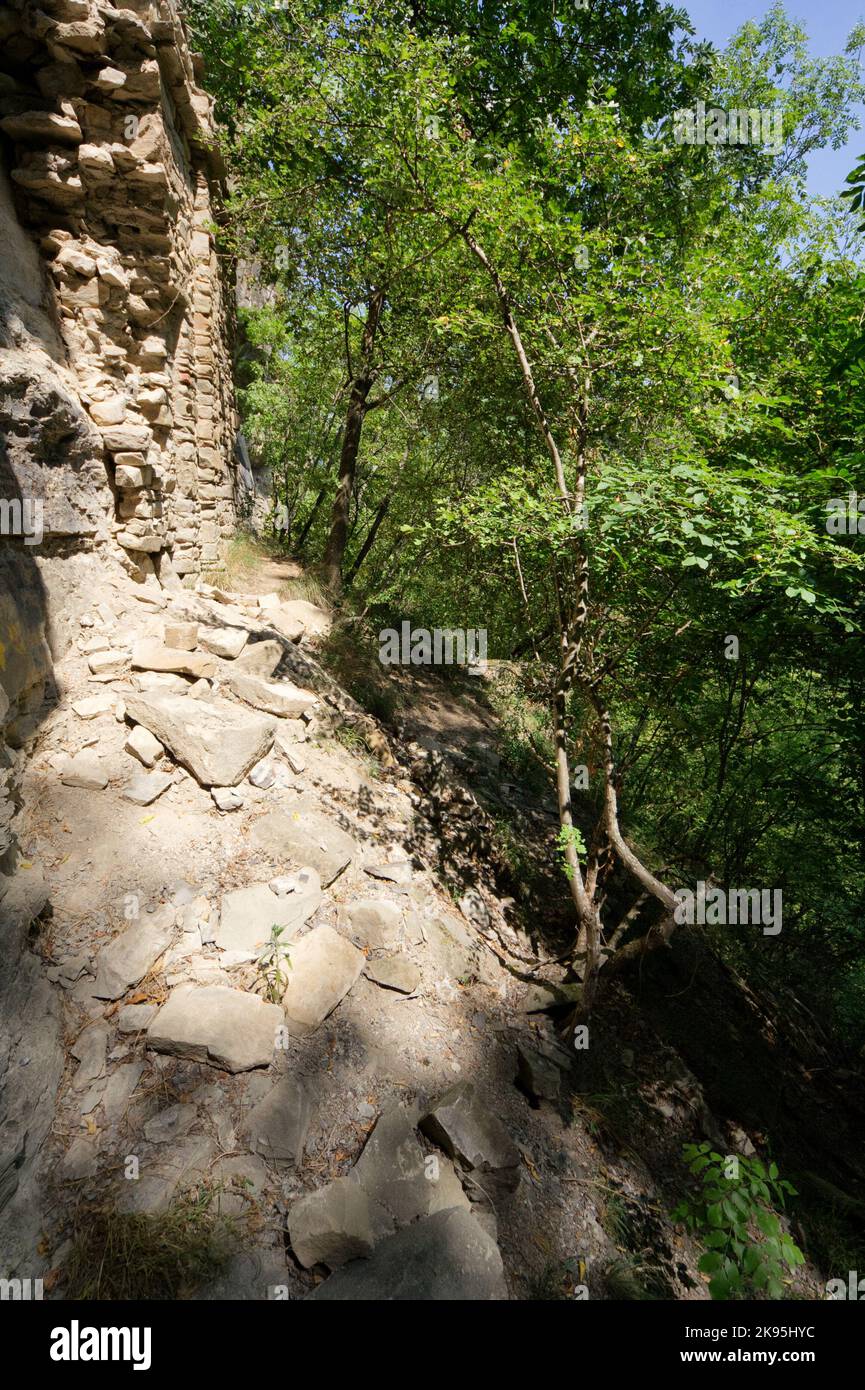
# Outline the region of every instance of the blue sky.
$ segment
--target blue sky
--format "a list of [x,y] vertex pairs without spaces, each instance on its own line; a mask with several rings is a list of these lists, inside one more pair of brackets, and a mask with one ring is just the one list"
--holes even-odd
[[[865,0],[786,0],[785,8],[790,16],[802,23],[809,35],[811,52],[817,56],[841,53],[847,37],[856,22],[865,16]],[[762,18],[771,7],[771,0],[678,0],[691,16],[699,37],[711,40],[718,47],[724,46],[731,35],[747,20]],[[809,189],[813,194],[832,195],[841,189],[847,176],[865,149],[865,111],[860,109],[861,131],[853,133],[847,148],[835,151],[830,148],[815,153],[809,164]]]

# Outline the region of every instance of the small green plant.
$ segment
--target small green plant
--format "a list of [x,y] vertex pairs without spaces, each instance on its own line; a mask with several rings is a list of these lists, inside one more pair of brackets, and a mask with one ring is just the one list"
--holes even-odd
[[279,1004],[288,984],[288,975],[284,972],[292,967],[287,946],[280,940],[286,928],[275,924],[271,928],[270,937],[259,955],[256,966],[258,973],[262,980],[267,1001]]
[[768,1170],[760,1160],[737,1155],[725,1157],[714,1151],[709,1143],[684,1145],[683,1156],[694,1177],[699,1179],[700,1191],[686,1199],[672,1214],[674,1220],[682,1220],[707,1248],[698,1265],[701,1272],[710,1275],[709,1291],[713,1300],[733,1299],[762,1294],[773,1300],[784,1296],[783,1278],[785,1266],[791,1270],[804,1263],[804,1255],[789,1235],[783,1231],[776,1207],[784,1209],[786,1196],[798,1194],[790,1183],[780,1178],[776,1163],[770,1163]]
[[576,826],[568,825],[561,825],[558,835],[556,845],[562,861],[562,866],[566,876],[570,880],[573,874],[573,870],[567,859],[568,850],[572,845],[576,850],[578,855],[582,857],[586,855],[586,848],[582,834]]

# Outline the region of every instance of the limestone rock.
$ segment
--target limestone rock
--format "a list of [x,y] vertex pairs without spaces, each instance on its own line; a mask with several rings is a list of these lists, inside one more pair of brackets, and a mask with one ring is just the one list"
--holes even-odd
[[157,1006],[150,1004],[131,1004],[123,1006],[118,1012],[117,1017],[118,1028],[121,1033],[132,1033],[143,1031],[151,1021],[157,1012]]
[[199,629],[197,624],[192,622],[175,622],[164,626],[164,643],[167,647],[183,651],[192,651],[197,646]]
[[[291,1027],[301,1033],[313,1031],[333,1010],[358,979],[366,960],[359,950],[330,927],[321,926],[314,929],[292,946],[289,982],[282,1002]],[[278,901],[290,903],[295,895]]]
[[116,676],[123,672],[127,664],[127,658],[125,653],[108,649],[95,652],[88,657],[88,664],[91,674],[101,676]]
[[300,775],[304,772],[306,765],[305,759],[299,749],[288,739],[284,735],[278,734],[276,740],[277,749],[285,758],[292,772],[296,775]]
[[487,1189],[492,1187],[501,1192],[513,1192],[520,1182],[520,1153],[501,1121],[480,1103],[472,1083],[462,1080],[448,1090],[421,1119],[420,1126],[424,1133],[437,1144],[465,1170],[475,1170],[484,1175],[482,1185]]
[[72,702],[71,708],[80,719],[89,720],[107,713],[113,709],[116,697],[110,693],[105,691],[96,695],[83,698]]
[[238,667],[251,674],[266,680],[270,678],[276,670],[283,656],[283,648],[279,642],[270,639],[247,644],[236,659]]
[[231,703],[217,698],[191,701],[184,697],[167,693],[129,694],[126,701],[128,717],[149,729],[170,751],[176,760],[184,766],[206,787],[228,787],[237,785],[247,773],[269,750],[273,742],[274,724],[272,720],[250,713]]
[[255,788],[266,790],[273,786],[276,779],[274,765],[270,758],[266,758],[249,771],[248,779]]
[[401,885],[411,882],[412,876],[412,866],[410,861],[395,861],[384,864],[368,865],[364,866],[364,872],[375,878]]
[[216,672],[216,667],[212,658],[205,654],[163,645],[155,640],[147,639],[135,643],[132,652],[132,666],[139,669],[188,675],[195,678],[212,677]]
[[263,1096],[248,1114],[245,1128],[253,1148],[266,1159],[279,1167],[290,1167],[301,1163],[311,1116],[311,1102],[303,1083],[291,1075],[280,1079],[267,1094]]
[[218,657],[229,660],[236,660],[243,651],[247,644],[249,635],[245,629],[226,627],[222,628],[205,628],[199,632],[198,643],[201,648]]
[[158,771],[147,772],[141,771],[132,780],[121,792],[124,799],[141,806],[147,806],[151,804],[165,792],[172,784],[172,778],[170,774]]
[[287,681],[268,682],[248,672],[231,670],[226,674],[225,683],[232,694],[255,708],[283,718],[296,718],[319,703],[314,693],[300,688]]
[[555,1053],[519,1043],[517,1047],[518,1070],[516,1079],[519,1085],[530,1095],[538,1099],[545,1099],[555,1103],[560,1097],[564,1059],[557,1061]]
[[359,899],[347,904],[342,913],[353,936],[364,945],[373,949],[392,948],[399,944],[402,921],[402,910],[400,906],[385,899]]
[[417,966],[404,956],[395,955],[390,957],[375,959],[367,962],[365,973],[368,977],[381,986],[404,994],[411,994],[416,990],[420,981],[420,972]]
[[174,907],[164,906],[136,921],[100,951],[97,961],[97,974],[93,992],[98,999],[119,999],[129,988],[139,983],[171,943],[174,933],[176,914]]
[[225,813],[241,809],[244,804],[243,796],[232,787],[211,787],[211,796],[219,811]]
[[328,613],[318,606],[306,600],[292,600],[283,603],[269,614],[269,619],[279,631],[284,631],[289,640],[296,640],[290,636],[291,627],[299,625],[303,634],[315,637],[326,636],[331,627],[331,619]]
[[92,749],[86,748],[76,753],[70,760],[61,775],[63,785],[91,790],[102,790],[107,786],[108,778],[96,753]]
[[367,1197],[362,1188],[344,1178],[339,1178],[295,1202],[290,1211],[288,1221],[292,1250],[299,1261],[306,1269],[320,1263],[332,1268],[372,1253],[375,1241]]
[[84,1029],[70,1050],[79,1063],[72,1083],[75,1090],[83,1090],[105,1073],[108,1036],[108,1027],[103,1023],[96,1023]]
[[426,1219],[407,1226],[379,1243],[369,1259],[355,1260],[339,1269],[308,1297],[317,1301],[473,1301],[506,1300],[508,1296],[500,1253],[494,1241],[469,1212],[458,1209],[439,1211]]
[[126,751],[134,757],[146,767],[151,768],[165,753],[162,745],[149,730],[138,724],[132,730],[128,737],[124,746]]
[[153,1050],[216,1066],[234,1073],[267,1066],[272,1062],[279,1030],[284,1024],[283,1011],[278,1006],[267,1003],[257,996],[220,985],[197,986],[181,985],[176,988],[147,1029],[147,1043]]
[[416,1133],[417,1109],[397,1106],[380,1117],[348,1179],[359,1184],[373,1203],[387,1212],[398,1227],[439,1210],[459,1206],[469,1211],[470,1203],[449,1160],[438,1155],[425,1156]]
[[256,821],[251,830],[250,837],[275,860],[284,862],[286,857],[297,864],[305,864],[314,868],[320,875],[322,886],[326,888],[346,869],[356,852],[356,844],[348,834],[315,809],[305,806],[300,806],[292,813],[272,812]]
[[216,935],[216,945],[224,950],[239,950],[258,955],[270,937],[272,926],[284,927],[282,940],[286,940],[316,912],[322,901],[321,885],[317,874],[310,869],[304,882],[293,894],[279,896],[265,883],[256,884],[224,894],[222,902],[220,922]]

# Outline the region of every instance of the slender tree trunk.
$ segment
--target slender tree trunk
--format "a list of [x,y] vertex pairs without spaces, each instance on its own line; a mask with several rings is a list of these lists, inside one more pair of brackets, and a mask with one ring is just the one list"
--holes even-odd
[[359,551],[352,564],[345,581],[347,587],[352,584],[363,562],[373,546],[378,532],[390,508],[391,498],[389,495],[381,502],[365,539]]
[[322,488],[319,492],[308,517],[302,528],[296,544],[297,552],[301,551],[314,521],[320,506],[326,495],[326,488]]
[[[588,406],[584,393],[579,401],[575,432],[576,473],[573,490],[569,486],[558,446],[536,386],[533,370],[516,321],[507,288],[482,247],[466,227],[458,229],[465,243],[489,275],[501,309],[504,326],[511,340],[532,412],[553,466],[557,488],[564,511],[575,520],[576,592],[564,596],[558,586],[561,634],[560,665],[553,697],[557,797],[564,858],[577,918],[577,952],[583,955],[584,1011],[591,1009],[604,959],[601,915],[600,856],[610,849],[646,892],[660,902],[666,911],[662,923],[639,941],[621,947],[615,959],[623,962],[643,951],[666,945],[675,926],[674,909],[677,901],[670,889],[650,872],[626,842],[620,828],[610,714],[585,663],[583,644],[589,609],[589,557],[581,532],[586,483],[585,429]],[[567,700],[574,683],[585,693],[601,724],[604,759],[605,795],[599,845],[594,846],[584,868],[576,845],[567,736]]]
[[352,380],[341,448],[338,481],[332,510],[330,531],[323,559],[323,576],[326,586],[333,592],[339,592],[342,586],[342,564],[348,538],[348,524],[364,421],[369,408],[368,399],[374,380],[373,357],[376,337],[384,301],[384,291],[376,290],[370,297],[362,337],[359,370]]

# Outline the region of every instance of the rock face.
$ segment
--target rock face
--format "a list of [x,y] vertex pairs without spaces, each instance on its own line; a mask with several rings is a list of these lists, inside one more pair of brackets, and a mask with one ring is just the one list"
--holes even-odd
[[187,697],[166,693],[143,692],[127,696],[126,707],[129,718],[150,731],[203,786],[233,786],[240,782],[254,764],[262,758],[272,745],[275,725],[273,720],[251,713],[232,703],[216,698],[190,701]]
[[280,1028],[284,1022],[282,1010],[278,1006],[264,1002],[259,997],[223,986],[213,985],[201,987],[182,985],[177,987],[147,1028],[147,1045],[157,1051],[199,1062],[206,1062],[234,1073],[266,1066],[272,1062]]
[[355,1260],[339,1269],[310,1295],[312,1301],[466,1301],[506,1300],[508,1295],[498,1246],[471,1214],[459,1208],[442,1211],[404,1228],[378,1244],[370,1258]]
[[[0,15],[0,499],[22,503],[0,545],[0,906],[17,925],[0,931],[0,1072],[4,1093],[0,1116],[0,1274],[20,1265],[34,1277],[48,1270],[30,1237],[41,1220],[32,1180],[64,1063],[53,995],[18,929],[18,883],[12,822],[18,803],[18,767],[7,750],[24,746],[56,699],[51,666],[70,648],[79,594],[94,599],[93,570],[119,564],[148,593],[218,565],[236,522],[236,417],[220,262],[209,230],[222,173],[213,137],[210,100],[200,88],[184,25],[172,0],[115,8],[89,0],[53,0],[45,7],[7,0]],[[106,782],[85,765],[71,772],[79,803]],[[82,719],[95,719],[111,700],[80,701]],[[106,680],[120,665],[94,653],[94,673]]]

